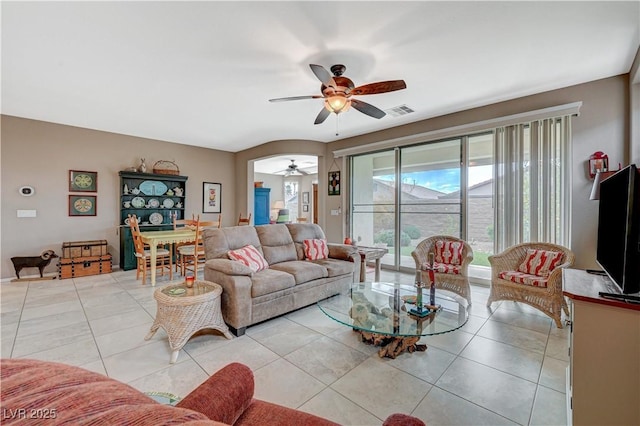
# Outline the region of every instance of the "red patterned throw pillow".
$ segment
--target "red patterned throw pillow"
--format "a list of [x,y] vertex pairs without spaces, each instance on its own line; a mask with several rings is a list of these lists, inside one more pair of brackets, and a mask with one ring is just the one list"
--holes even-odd
[[463,242],[442,240],[437,240],[435,243],[435,262],[453,265],[462,265],[462,255],[464,247]]
[[327,241],[323,239],[307,239],[303,241],[305,258],[308,260],[315,260],[324,259],[328,258],[328,250]]
[[563,256],[563,252],[529,249],[528,248],[526,257],[522,264],[518,267],[518,271],[527,274],[534,275],[545,278],[561,263]]
[[232,260],[238,261],[246,265],[254,272],[258,272],[265,269],[270,268],[266,260],[262,255],[255,247],[251,245],[247,245],[239,249],[234,250],[230,250],[228,253],[229,258]]

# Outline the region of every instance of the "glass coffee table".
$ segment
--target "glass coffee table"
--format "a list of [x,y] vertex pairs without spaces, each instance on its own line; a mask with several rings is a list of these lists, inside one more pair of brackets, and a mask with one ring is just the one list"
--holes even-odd
[[[377,282],[354,283],[347,292],[319,301],[318,306],[327,316],[361,334],[363,342],[381,347],[378,353],[380,357],[394,358],[403,352],[426,351],[426,345],[418,343],[420,337],[447,333],[461,328],[468,321],[468,304],[466,300],[453,293],[437,290],[435,300],[436,309],[422,308],[429,313],[423,317],[411,312],[415,309],[417,289],[412,285]],[[429,303],[429,292],[427,288],[423,292],[423,304]]]

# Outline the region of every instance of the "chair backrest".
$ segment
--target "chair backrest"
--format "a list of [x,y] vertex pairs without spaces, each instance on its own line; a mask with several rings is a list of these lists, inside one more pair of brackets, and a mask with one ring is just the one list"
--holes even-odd
[[250,225],[251,215],[251,213],[249,213],[248,217],[244,218],[242,217],[242,213],[240,213],[239,218],[237,224],[238,226],[245,225]]
[[178,228],[187,226],[191,226],[191,227],[195,226],[196,222],[195,216],[192,216],[192,219],[181,219],[179,220],[174,214],[173,219],[173,229],[175,230]]
[[218,220],[210,221],[204,221],[200,220],[199,214],[197,217],[197,221],[199,222],[199,226],[202,228],[221,228],[222,226],[222,216],[220,213],[218,216]]
[[459,242],[463,244],[462,255],[462,263],[464,267],[463,275],[466,275],[466,267],[470,261],[468,255],[474,252],[467,242],[459,238],[447,235],[435,235],[425,239],[419,243],[411,254],[416,263],[416,268],[419,268],[423,264],[429,262],[429,254],[434,253],[435,255],[435,246],[437,241],[444,241]]
[[299,217],[295,220],[297,220],[297,223],[305,223],[307,222],[307,218],[305,217]]
[[140,234],[139,223],[138,219],[136,215],[128,215],[130,229],[131,229],[133,240],[135,252],[137,257],[144,257],[145,254],[144,249],[144,244],[142,238]]

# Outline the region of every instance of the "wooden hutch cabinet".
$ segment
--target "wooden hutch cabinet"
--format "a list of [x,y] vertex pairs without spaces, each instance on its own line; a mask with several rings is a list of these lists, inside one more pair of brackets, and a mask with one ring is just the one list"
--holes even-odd
[[128,225],[128,215],[134,214],[139,218],[141,231],[166,230],[172,228],[172,214],[176,215],[178,219],[184,219],[187,176],[142,173],[119,171],[120,181],[119,191],[120,197],[120,268],[124,270],[135,269],[137,264],[131,231]]

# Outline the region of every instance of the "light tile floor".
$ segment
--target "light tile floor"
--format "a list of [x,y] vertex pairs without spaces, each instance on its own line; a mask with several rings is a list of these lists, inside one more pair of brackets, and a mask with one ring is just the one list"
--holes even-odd
[[[351,330],[329,319],[314,305],[249,328],[244,336],[229,341],[221,335],[209,333],[192,338],[181,353],[176,364],[169,364],[170,350],[165,333],[161,328],[150,341],[144,341],[157,310],[152,287],[136,281],[134,271],[117,271],[111,274],[63,280],[4,283],[0,285],[1,357],[43,359],[79,366],[125,382],[142,391],[163,391],[185,396],[214,372],[233,361],[244,363],[254,371],[257,398],[310,412],[346,425],[379,425],[390,413],[403,412],[419,417],[431,425],[566,425],[565,394],[565,372],[567,365],[568,329],[556,329],[548,317],[527,306],[510,302],[494,303],[492,310],[485,307],[489,288],[473,286],[470,321],[461,329],[444,335],[422,338],[429,347],[426,352],[400,355],[396,360],[378,358],[375,347],[364,345]],[[413,275],[382,271],[382,280],[412,283]],[[169,279],[160,276],[158,286],[168,285]]]

